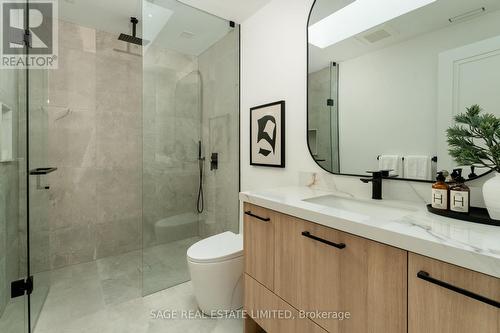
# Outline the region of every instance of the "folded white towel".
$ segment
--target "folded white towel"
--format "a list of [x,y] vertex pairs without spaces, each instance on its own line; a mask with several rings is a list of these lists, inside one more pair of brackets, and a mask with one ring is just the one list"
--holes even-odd
[[404,178],[410,179],[427,180],[432,180],[431,169],[431,160],[430,156],[409,155],[404,157]]
[[400,156],[396,155],[380,155],[378,158],[379,166],[379,170],[392,170],[389,175],[397,175],[401,176],[401,164],[402,160]]

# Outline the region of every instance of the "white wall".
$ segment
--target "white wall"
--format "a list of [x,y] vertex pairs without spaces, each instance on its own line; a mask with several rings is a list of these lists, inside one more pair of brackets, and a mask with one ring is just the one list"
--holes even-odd
[[[307,67],[306,28],[308,14],[313,0],[273,0],[254,15],[242,23],[241,30],[241,185],[242,191],[256,189],[298,184],[298,172],[305,170],[320,170],[313,160],[308,151],[306,139],[306,71]],[[286,100],[286,169],[249,166],[249,109],[254,106],[279,100]]]

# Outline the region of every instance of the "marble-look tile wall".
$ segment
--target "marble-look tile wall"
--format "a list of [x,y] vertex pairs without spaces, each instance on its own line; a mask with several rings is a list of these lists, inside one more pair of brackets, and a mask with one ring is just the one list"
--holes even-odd
[[[19,236],[18,232],[19,218],[19,161],[15,157],[13,161],[0,162],[0,318],[10,298],[10,282],[17,279],[19,275]],[[13,140],[13,156],[18,157],[18,143],[16,139],[18,136],[19,112],[18,97],[18,71],[2,69],[0,72],[0,102],[9,106],[13,112],[12,128]]]
[[[207,159],[205,163],[205,210],[202,216],[200,226],[200,234],[202,238],[226,231],[232,231],[238,234],[239,204],[238,198],[239,186],[239,50],[239,30],[235,29],[199,56],[198,61],[203,83],[203,105],[202,134],[204,145],[204,152]],[[210,157],[212,153],[218,153],[219,163],[217,170],[210,170]]]
[[139,47],[130,46],[131,55],[117,50],[127,51],[127,44],[118,40],[117,35],[60,21],[59,47],[59,69],[49,71],[48,140],[48,161],[51,166],[57,166],[58,170],[50,175],[50,205],[48,213],[50,242],[50,267],[54,268],[85,262],[138,249],[141,245],[142,187],[142,58]]
[[[195,213],[196,195],[198,180],[198,142],[200,138],[201,122],[200,105],[201,101],[200,88],[200,78],[197,71],[198,62],[196,57],[165,49],[153,43],[147,50],[144,58],[143,145],[143,240],[144,248],[164,242],[155,236],[155,223],[161,219],[186,213]],[[185,235],[189,237],[194,235]]]

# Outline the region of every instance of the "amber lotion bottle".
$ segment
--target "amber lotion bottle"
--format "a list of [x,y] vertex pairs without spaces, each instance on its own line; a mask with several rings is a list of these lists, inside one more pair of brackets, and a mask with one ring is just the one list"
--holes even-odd
[[449,201],[449,188],[445,181],[446,179],[443,172],[438,172],[437,181],[432,186],[432,207],[436,209],[447,210]]
[[465,183],[465,179],[461,175],[456,179],[457,183],[450,187],[450,210],[453,211],[463,213],[469,213],[470,207],[470,189]]

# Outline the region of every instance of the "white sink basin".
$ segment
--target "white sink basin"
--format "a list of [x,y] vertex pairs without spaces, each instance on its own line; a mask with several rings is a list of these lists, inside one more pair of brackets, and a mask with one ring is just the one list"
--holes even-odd
[[368,217],[387,220],[393,220],[414,213],[419,209],[406,206],[393,201],[383,201],[385,200],[378,201],[361,199],[347,198],[334,195],[326,195],[302,200],[304,201],[320,205],[334,208],[350,212],[364,215]]

